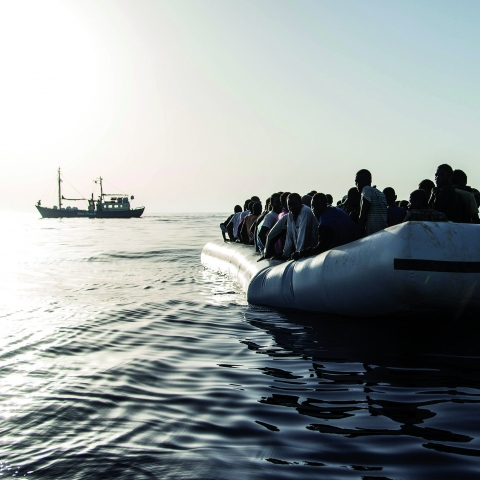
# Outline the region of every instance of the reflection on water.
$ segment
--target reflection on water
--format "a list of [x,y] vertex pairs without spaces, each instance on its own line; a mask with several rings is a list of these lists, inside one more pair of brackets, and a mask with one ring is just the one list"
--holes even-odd
[[251,479],[477,479],[480,465],[480,376],[480,329],[476,318],[451,319],[425,315],[415,318],[367,320],[277,311],[249,306],[236,285],[226,278],[201,269],[200,248],[216,231],[224,216],[158,215],[135,220],[41,219],[31,216],[2,218],[6,232],[2,240],[1,313],[0,360],[1,474],[46,479],[120,478]]

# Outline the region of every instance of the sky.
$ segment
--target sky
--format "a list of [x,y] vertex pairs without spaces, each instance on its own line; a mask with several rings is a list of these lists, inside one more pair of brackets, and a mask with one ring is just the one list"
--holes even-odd
[[372,172],[374,186],[395,188],[399,199],[406,199],[424,178],[432,179],[437,166],[445,162],[468,173],[468,184],[480,188],[480,1],[343,0],[331,1],[243,0],[5,0],[0,2],[0,177],[1,211],[32,211],[39,198],[44,206],[56,204],[56,169],[62,170],[65,197],[91,196],[95,177],[103,176],[107,193],[135,194],[134,206],[144,205],[147,212],[228,212],[254,194],[264,199],[277,190],[304,193],[314,190],[332,194],[336,202],[354,185],[355,172],[364,167]]

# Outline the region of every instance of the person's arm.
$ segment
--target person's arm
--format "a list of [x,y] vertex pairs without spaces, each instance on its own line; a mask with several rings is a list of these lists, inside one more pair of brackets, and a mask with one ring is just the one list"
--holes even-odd
[[271,229],[267,227],[263,226],[262,227],[259,232],[258,235],[262,244],[266,246],[267,240],[267,236],[268,234]]
[[334,235],[334,231],[331,227],[324,225],[320,225],[318,228],[318,243],[316,246],[294,252],[291,257],[292,260],[297,260],[301,258],[317,255],[326,251],[330,249],[331,245]]
[[365,236],[365,231],[369,210],[370,212],[371,203],[370,201],[363,197],[362,198],[361,207],[357,228],[357,239],[362,238]]
[[288,259],[295,249],[294,233],[295,227],[293,223],[292,219],[289,214],[287,222],[287,230],[286,239],[282,256]]
[[298,220],[298,234],[296,244],[294,244],[294,251],[300,251],[306,248],[307,242],[307,232],[309,224],[309,214],[313,215],[310,209],[305,210],[303,207],[299,214]]

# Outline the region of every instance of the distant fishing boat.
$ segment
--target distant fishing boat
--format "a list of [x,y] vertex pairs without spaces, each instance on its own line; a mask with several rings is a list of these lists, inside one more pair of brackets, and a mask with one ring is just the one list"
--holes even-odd
[[[60,167],[57,175],[58,189],[58,206],[56,205],[51,208],[41,206],[40,199],[35,206],[43,218],[85,217],[92,218],[138,218],[144,213],[145,207],[131,208],[130,201],[134,199],[133,195],[129,198],[127,194],[107,194],[103,192],[102,177],[95,181],[100,187],[100,194],[97,200],[94,199],[93,192],[90,199],[82,198],[74,199],[70,198],[66,198],[62,195],[61,188],[62,181]],[[62,200],[69,201],[88,201],[88,209],[86,210],[68,206],[64,208]]]

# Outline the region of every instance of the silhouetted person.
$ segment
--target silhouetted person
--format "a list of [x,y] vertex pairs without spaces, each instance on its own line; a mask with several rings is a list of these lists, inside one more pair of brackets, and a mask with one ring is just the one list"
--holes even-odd
[[301,203],[301,196],[297,193],[291,193],[288,197],[287,202],[289,211],[288,218],[286,239],[282,257],[285,259],[289,259],[293,252],[302,250],[316,245],[318,234],[318,223],[311,209]]
[[281,234],[275,243],[274,247],[276,256],[282,255],[285,243],[286,233],[286,218],[284,219],[289,213],[288,206],[288,197],[291,192],[283,192],[281,195],[282,210],[279,214],[278,219],[280,222],[282,219],[282,227]]
[[304,195],[301,199],[303,205],[307,206],[307,207],[311,208],[311,206],[312,196],[308,195]]
[[359,192],[361,193],[361,200],[360,213],[357,231],[357,237],[361,238],[379,231],[387,227],[387,205],[385,195],[374,186],[371,186],[372,180],[371,174],[367,169],[363,169],[357,172],[355,179],[355,183]]
[[271,197],[271,210],[258,225],[257,234],[257,244],[262,254],[265,247],[266,243],[267,236],[272,227],[277,223],[278,219],[278,215],[281,211],[282,207],[279,194],[273,194]]
[[312,210],[316,219],[319,221],[318,228],[318,237],[316,246],[294,252],[291,256],[292,260],[319,254],[330,249],[350,242],[355,239],[356,229],[356,225],[350,217],[342,210],[336,207],[329,206],[327,196],[321,193],[317,193],[312,200]]
[[467,186],[467,175],[461,170],[454,170],[452,177],[452,182],[455,188],[456,193],[462,196],[466,206],[466,211],[471,223],[479,223],[478,206],[474,195],[471,188]]
[[432,191],[429,203],[430,208],[442,212],[447,216],[449,220],[454,222],[469,223],[470,221],[465,202],[462,196],[456,192],[452,182],[453,172],[452,168],[446,164],[442,164],[437,169],[435,176],[435,182],[436,186]]
[[386,199],[387,205],[387,224],[389,227],[401,223],[405,217],[407,213],[406,209],[396,205],[397,194],[396,196],[395,191],[392,187],[388,187],[383,190]]
[[239,232],[238,237],[241,243],[248,244],[253,243],[253,239],[250,232],[252,226],[255,221],[262,212],[262,207],[261,203],[255,202],[252,201],[249,205],[249,210],[251,210],[251,213],[247,214],[241,222],[239,226]]
[[433,181],[429,179],[424,179],[426,180],[421,181],[419,185],[418,184],[418,189],[422,189],[426,191],[428,196],[428,199],[430,199],[432,190],[435,186],[434,182]]
[[348,190],[347,197],[340,207],[344,211],[348,214],[353,221],[357,224],[360,212],[361,193],[358,191],[357,187],[353,187]]
[[[242,211],[242,207],[240,205],[236,205],[234,208],[234,213],[229,216],[224,222],[220,223],[220,226],[222,233],[223,238],[225,242],[230,241],[234,241],[233,232],[233,224],[231,221],[236,213],[240,213]],[[229,236],[229,239],[227,240],[226,236],[227,232]]]
[[258,245],[258,227],[265,217],[271,210],[271,197],[268,197],[266,200],[264,209],[260,216],[258,217],[254,223],[251,228],[254,242],[255,250],[259,252],[260,248]]
[[444,222],[448,221],[447,216],[443,213],[430,208],[428,204],[428,193],[422,189],[414,190],[410,195],[410,208],[403,222],[414,221],[427,221]]
[[327,201],[329,206],[333,205],[333,199],[332,195],[328,194],[326,194]]
[[397,206],[406,209],[404,210],[408,210],[408,208],[409,202],[406,200],[401,200],[397,202]]

